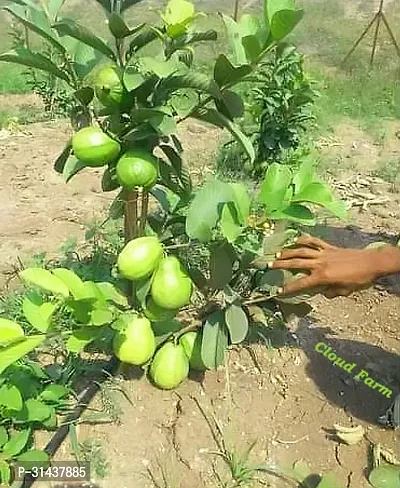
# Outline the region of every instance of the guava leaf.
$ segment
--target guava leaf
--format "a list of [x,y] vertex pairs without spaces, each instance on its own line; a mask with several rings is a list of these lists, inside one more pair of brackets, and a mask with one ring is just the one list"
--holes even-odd
[[23,400],[21,394],[19,390],[15,385],[5,384],[0,387],[0,405],[8,410],[20,411],[23,406]]
[[234,196],[232,188],[229,184],[218,180],[210,180],[199,190],[189,207],[186,222],[186,231],[189,237],[204,242],[208,242],[212,237],[212,231],[215,227],[218,219],[221,204],[234,200]]
[[41,70],[51,74],[69,83],[70,81],[68,74],[57,67],[50,59],[43,55],[22,47],[18,48],[0,55],[0,61],[3,61],[17,64]]
[[22,409],[18,414],[14,417],[16,421],[23,422],[40,422],[46,420],[51,414],[51,407],[40,401],[35,399],[30,398],[26,400]]
[[61,44],[57,38],[53,33],[51,29],[43,29],[39,24],[31,20],[26,17],[26,8],[16,5],[8,5],[2,8],[13,16],[20,22],[33,32],[37,34],[41,37],[46,41],[50,42],[59,52],[63,53],[67,52],[66,51],[65,47]]
[[66,343],[66,347],[69,352],[74,353],[78,353],[82,352],[85,347],[89,344],[95,340],[102,334],[102,330],[99,328],[89,327],[85,327],[80,329],[74,330],[72,334],[68,339]]
[[247,336],[249,325],[247,316],[242,307],[234,303],[226,309],[225,314],[225,322],[228,329],[230,337],[232,344],[238,344],[242,342],[245,338]]
[[105,42],[90,31],[89,29],[70,18],[64,18],[54,24],[53,28],[61,35],[69,36],[80,41],[85,44],[100,52],[114,61],[116,61],[116,57],[113,51]]
[[328,209],[328,211],[330,207],[340,214],[338,216],[343,218],[346,216],[346,212],[344,204],[340,205],[342,206],[341,212],[340,209],[339,202],[335,201],[334,197],[331,190],[328,185],[320,182],[312,182],[306,186],[301,189],[298,193],[293,196],[292,202],[306,202],[315,204],[324,207]]
[[209,284],[212,289],[222,289],[232,280],[233,272],[234,254],[233,256],[232,248],[227,244],[223,243],[215,246],[212,248],[210,258],[210,277]]
[[222,311],[216,311],[208,316],[205,322],[203,329],[201,352],[202,361],[208,369],[217,369],[224,361],[225,355],[228,345],[228,332],[224,320],[224,316]]
[[116,38],[119,39],[125,38],[138,32],[146,25],[143,23],[133,28],[129,28],[125,22],[122,16],[115,12],[112,12],[108,19],[108,26],[112,35]]
[[87,166],[79,160],[73,155],[72,155],[70,156],[69,156],[64,166],[62,174],[65,182],[68,183],[72,178],[74,176],[83,169]]
[[0,426],[0,448],[8,441],[9,437],[7,430],[4,426]]
[[59,400],[68,396],[69,395],[69,391],[65,386],[56,384],[52,384],[48,386],[41,392],[39,398],[42,400],[46,402],[50,402],[55,403],[59,401]]
[[44,335],[36,335],[27,337],[22,341],[16,344],[12,345],[0,350],[0,374],[2,374],[7,367],[33,350],[41,343],[43,342],[46,336]]
[[280,40],[288,35],[302,18],[304,14],[303,10],[296,10],[296,5],[295,0],[264,0],[265,6],[266,22],[268,23],[272,37],[276,40]]
[[49,457],[48,453],[42,450],[32,449],[18,456],[17,460],[20,462],[39,463],[42,468],[42,463],[45,463],[45,467],[47,465],[50,458]]
[[42,333],[46,333],[50,326],[52,317],[57,307],[56,303],[47,302],[39,304],[39,305],[35,303],[27,297],[25,297],[23,301],[22,308],[24,314],[29,323],[36,329]]
[[270,214],[271,219],[276,220],[286,220],[309,226],[315,225],[316,220],[314,214],[308,208],[303,205],[297,204],[292,204],[280,211],[275,211]]
[[244,184],[238,183],[229,183],[232,188],[234,192],[235,197],[234,202],[237,212],[238,217],[241,224],[247,223],[247,219],[250,211],[251,204],[251,200],[246,188]]
[[24,337],[24,332],[21,326],[17,323],[11,320],[0,317],[0,347],[16,341]]
[[259,199],[263,202],[268,212],[273,212],[282,209],[287,206],[287,202],[285,202],[285,198],[288,189],[292,182],[292,178],[293,176],[291,170],[286,166],[278,163],[274,163],[269,166],[262,183],[259,195]]
[[236,21],[229,16],[224,14],[220,14],[224,22],[227,33],[230,46],[234,53],[235,59],[235,63],[240,66],[241,65],[247,65],[247,59],[245,49],[242,43],[242,33],[240,27]]
[[77,300],[88,298],[88,291],[84,283],[78,275],[72,271],[68,269],[64,268],[57,268],[52,271],[53,275],[60,279],[67,287],[72,296]]
[[123,294],[112,284],[108,282],[97,282],[96,285],[102,294],[105,299],[123,307],[128,306],[128,301],[127,297]]
[[54,169],[57,173],[62,174],[65,166],[69,157],[70,157],[72,151],[72,147],[71,142],[70,140],[61,153],[57,158],[54,163]]
[[123,82],[125,86],[128,91],[132,91],[134,90],[144,83],[145,79],[143,75],[138,71],[136,67],[130,66],[128,66],[125,70],[123,76]]
[[220,87],[225,85],[229,83],[233,83],[251,73],[252,69],[250,65],[244,64],[240,66],[233,66],[229,60],[224,54],[220,54],[217,59],[214,68],[214,80]]
[[27,445],[30,438],[31,433],[31,429],[26,429],[14,434],[13,434],[6,444],[3,446],[2,453],[3,454],[8,457],[13,457],[19,454]]
[[374,488],[400,488],[400,466],[385,465],[381,465],[372,470],[369,476],[369,481]]
[[32,286],[36,286],[54,294],[55,295],[60,295],[66,298],[69,296],[69,292],[68,288],[65,283],[55,276],[49,271],[45,269],[41,268],[28,268],[19,273],[21,280],[27,284]]
[[231,202],[227,202],[229,203],[224,204],[222,210],[220,220],[221,234],[226,238],[229,243],[233,243],[238,238],[242,231],[242,228],[239,222],[235,205]]

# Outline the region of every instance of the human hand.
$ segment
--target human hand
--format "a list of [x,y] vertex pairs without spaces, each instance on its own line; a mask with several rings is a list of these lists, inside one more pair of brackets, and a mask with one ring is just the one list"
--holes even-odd
[[[389,246],[390,256],[381,249],[344,249],[329,244],[318,238],[305,235],[298,238],[295,249],[286,249],[277,255],[277,260],[270,264],[271,269],[305,270],[309,275],[287,283],[284,287],[283,294],[291,294],[318,287],[323,287],[323,294],[330,299],[337,296],[349,296],[352,292],[371,286],[372,282],[380,276],[400,270],[400,250]],[[394,258],[394,262],[390,258]]]

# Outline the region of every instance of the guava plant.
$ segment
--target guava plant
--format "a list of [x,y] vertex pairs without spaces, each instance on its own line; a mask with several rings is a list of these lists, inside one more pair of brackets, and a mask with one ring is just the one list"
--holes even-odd
[[[53,73],[69,87],[78,107],[72,116],[73,135],[55,164],[55,169],[68,181],[81,170],[92,167],[103,167],[102,187],[105,192],[118,192],[110,210],[110,219],[124,218],[125,246],[116,259],[116,271],[128,286],[120,290],[110,283],[84,282],[69,270],[57,269],[52,272],[34,267],[20,273],[23,280],[50,293],[49,302],[33,304],[41,319],[51,320],[52,305],[61,303],[74,314],[77,326],[61,335],[69,352],[78,353],[104,333],[112,339],[114,352],[122,362],[146,366],[154,383],[161,388],[174,388],[187,376],[189,369],[214,369],[221,365],[229,345],[241,343],[283,311],[286,305],[302,303],[305,297],[279,297],[278,293],[284,279],[290,279],[291,274],[269,269],[268,264],[283,247],[292,245],[301,225],[315,224],[314,206],[322,207],[339,217],[344,215],[343,205],[335,200],[328,186],[316,179],[312,165],[306,160],[296,172],[278,164],[270,165],[259,188],[249,189],[243,184],[210,179],[198,188],[193,187],[189,171],[184,162],[182,146],[176,133],[178,124],[190,117],[228,130],[243,146],[252,162],[255,157],[254,148],[235,122],[243,115],[244,102],[233,87],[247,81],[265,55],[274,48],[292,31],[303,15],[292,0],[266,0],[263,14],[259,16],[246,14],[237,22],[221,14],[230,42],[231,55],[219,54],[207,74],[196,68],[196,44],[215,41],[217,34],[213,29],[202,33],[195,28],[198,17],[193,4],[186,0],[170,0],[156,25],[141,24],[133,27],[125,22],[118,1],[108,16],[108,26],[114,41],[107,43],[77,21],[59,16],[63,0],[52,0],[40,6],[28,0],[15,0],[6,10],[60,52],[58,64],[25,47],[1,55],[0,60],[22,64]],[[0,354],[12,359],[17,357],[4,350]],[[41,337],[54,333],[53,324]]]

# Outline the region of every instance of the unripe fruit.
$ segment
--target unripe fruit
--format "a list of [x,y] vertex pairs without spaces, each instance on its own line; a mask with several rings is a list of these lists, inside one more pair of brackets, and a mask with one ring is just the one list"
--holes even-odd
[[150,367],[150,375],[155,385],[162,389],[167,389],[167,390],[175,388],[187,377],[189,370],[189,361],[182,347],[183,346],[173,344],[172,342],[168,342],[157,351]]
[[133,281],[145,278],[151,275],[156,268],[163,256],[163,249],[161,244],[156,236],[145,236],[130,241],[123,249],[119,255],[117,260],[117,264],[120,274],[125,278]]
[[176,316],[177,310],[172,310],[163,308],[158,306],[151,297],[147,298],[146,307],[144,311],[145,316],[151,321],[154,322],[167,321]]
[[190,368],[196,371],[204,371],[207,369],[202,360],[201,353],[201,334],[194,331],[190,331],[185,334],[181,337],[179,341],[183,348],[189,360]]
[[162,308],[177,310],[186,305],[190,302],[192,291],[192,282],[189,276],[187,275],[178,259],[173,256],[163,258],[154,274],[151,289],[151,295],[155,303]]
[[121,79],[118,73],[118,68],[115,66],[107,66],[100,70],[96,77],[95,84],[95,90],[96,96],[103,106],[110,108],[116,107],[122,104],[124,98],[125,92]]
[[116,167],[117,178],[121,186],[128,190],[132,190],[137,187],[142,187],[148,190],[156,183],[158,176],[158,163],[157,158],[154,157],[153,154],[147,151],[138,149],[126,152],[119,160]]
[[117,332],[114,338],[113,345],[114,353],[121,362],[139,366],[150,360],[155,351],[155,339],[154,334],[151,328],[151,324],[148,318],[132,316],[125,330]]
[[99,128],[91,127],[85,127],[77,132],[73,137],[72,142],[72,146],[75,156],[87,166],[94,167],[101,167],[115,160],[120,152],[120,144],[111,138]]

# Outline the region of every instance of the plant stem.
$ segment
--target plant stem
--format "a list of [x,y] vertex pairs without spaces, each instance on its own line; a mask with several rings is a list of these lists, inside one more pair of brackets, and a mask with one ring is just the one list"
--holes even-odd
[[184,248],[190,247],[193,244],[191,243],[187,243],[183,244],[178,244],[167,246],[165,248],[166,250],[170,250]]
[[144,234],[146,226],[148,212],[149,202],[149,193],[145,190],[143,188],[141,199],[141,213],[140,218],[139,235],[141,236]]
[[125,244],[137,237],[138,233],[138,221],[137,223],[138,215],[138,193],[135,189],[134,191],[129,191],[125,193],[125,202],[124,225],[124,230]]

